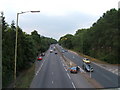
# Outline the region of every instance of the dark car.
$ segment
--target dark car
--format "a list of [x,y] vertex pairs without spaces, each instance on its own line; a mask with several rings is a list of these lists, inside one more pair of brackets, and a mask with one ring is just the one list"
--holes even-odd
[[41,53],[41,56],[45,56],[45,53]]
[[54,53],[57,54],[57,52]]
[[65,52],[68,52],[68,50],[65,50]]
[[93,68],[90,64],[84,63],[82,67],[83,67],[83,69],[89,72],[93,72]]
[[79,68],[77,67],[72,67],[69,69],[71,73],[77,73],[79,70]]

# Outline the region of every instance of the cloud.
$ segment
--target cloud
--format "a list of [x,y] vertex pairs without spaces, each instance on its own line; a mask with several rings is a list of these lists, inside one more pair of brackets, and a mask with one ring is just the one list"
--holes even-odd
[[69,33],[73,34],[75,33],[75,29],[76,30],[79,28],[88,28],[97,20],[96,17],[97,16],[93,16],[77,12],[73,12],[69,13],[64,16],[50,16],[38,14],[34,15],[35,14],[29,15],[28,14],[20,17],[21,18],[19,23],[20,27],[22,27],[25,31],[25,32],[29,33],[33,30],[35,29],[39,31],[38,32],[42,35],[53,37],[56,39],[59,39],[61,35],[63,35]]
[[19,25],[25,32],[29,33],[33,30],[36,29],[41,35],[53,37],[53,38],[57,39],[61,36],[68,33],[74,34],[77,29],[80,28],[88,28],[95,22],[96,22],[99,17],[108,10],[109,10],[112,8],[118,8],[118,0],[2,0],[1,3],[0,11],[4,11],[5,15],[6,18],[5,18],[8,23],[11,24],[12,20],[15,20],[16,22],[16,15],[18,12],[25,11],[35,10],[39,10],[42,12],[34,14],[26,13],[22,15],[19,16]]

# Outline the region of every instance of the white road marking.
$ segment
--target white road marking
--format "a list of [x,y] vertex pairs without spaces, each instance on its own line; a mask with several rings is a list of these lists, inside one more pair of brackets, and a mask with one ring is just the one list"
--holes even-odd
[[52,85],[54,83],[52,80]]
[[36,76],[38,74],[42,67],[45,61],[45,59],[42,64],[39,68],[37,72],[36,71]]
[[82,72],[86,73],[79,65],[78,67],[79,67],[82,74]]
[[53,76],[53,71],[52,74]]
[[67,69],[64,70],[67,71]]
[[67,76],[69,77],[70,80],[71,78],[67,72]]
[[73,82],[72,81],[73,88],[76,88]]

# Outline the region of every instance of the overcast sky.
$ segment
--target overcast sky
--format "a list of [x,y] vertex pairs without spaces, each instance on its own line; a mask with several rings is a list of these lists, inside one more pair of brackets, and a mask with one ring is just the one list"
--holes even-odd
[[103,15],[106,11],[111,9],[114,8],[118,9],[118,1],[120,0],[1,0],[0,3],[0,12],[3,11],[6,18],[5,19],[8,24],[12,24],[11,23],[13,19],[16,23],[16,13],[18,13],[22,11],[39,10],[40,10],[40,13],[30,13],[20,14],[19,17],[19,25],[26,33],[30,33],[34,30],[37,30],[39,34],[45,36],[54,38],[58,40],[60,37],[66,34],[75,34],[75,33],[78,29],[85,28],[89,28],[95,22],[99,19],[99,17]]

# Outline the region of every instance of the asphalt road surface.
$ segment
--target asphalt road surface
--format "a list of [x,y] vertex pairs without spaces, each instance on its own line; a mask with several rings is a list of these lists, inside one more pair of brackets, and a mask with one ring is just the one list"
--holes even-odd
[[35,75],[31,84],[30,88],[94,88],[93,85],[90,84],[80,73],[79,71],[77,74],[72,74],[68,71],[65,68],[62,57],[60,55],[53,53],[55,52],[50,53],[49,50],[50,52],[50,48],[46,53],[46,54],[43,59],[42,61],[36,61],[36,70]]
[[[94,70],[94,72],[92,72],[92,78],[93,78],[105,88],[114,88],[115,86],[115,88],[119,86],[120,86],[119,84],[119,80],[118,80],[120,77],[119,77],[115,74],[100,67],[93,63],[91,63],[92,66]],[[82,59],[84,58],[73,53],[68,51],[68,52],[63,53],[64,56],[68,58],[76,64],[81,67],[82,67],[83,63]],[[57,46],[60,51],[62,51],[62,47],[58,45]],[[86,73],[89,74],[89,72]]]

